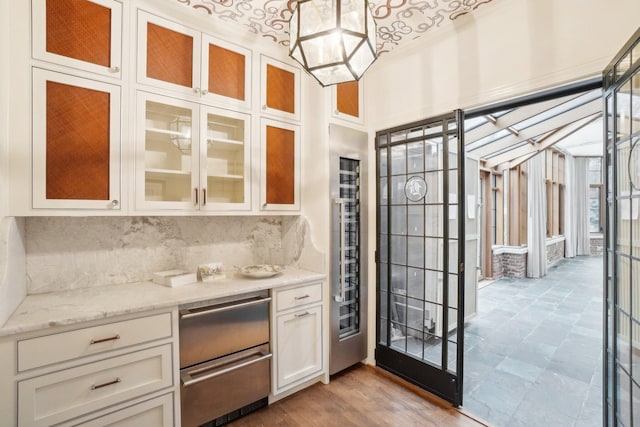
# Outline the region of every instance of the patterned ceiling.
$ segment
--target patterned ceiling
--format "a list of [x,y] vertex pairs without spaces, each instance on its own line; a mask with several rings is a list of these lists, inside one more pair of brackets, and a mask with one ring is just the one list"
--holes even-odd
[[[433,27],[437,27],[447,20],[453,20],[493,0],[370,0],[370,5],[377,23],[378,41],[377,52],[381,54],[390,51],[404,42],[417,38]],[[283,46],[289,46],[288,22],[297,0],[172,0],[228,22],[234,22],[247,27],[249,31],[271,40]]]

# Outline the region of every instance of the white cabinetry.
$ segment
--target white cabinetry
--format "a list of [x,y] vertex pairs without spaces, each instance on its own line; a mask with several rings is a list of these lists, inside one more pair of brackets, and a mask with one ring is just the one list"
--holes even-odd
[[120,210],[120,178],[121,174],[120,155],[121,150],[120,137],[120,87],[114,85],[33,67],[33,116],[38,119],[33,121],[33,188],[32,208]]
[[77,0],[73,2],[63,2],[51,0],[32,0],[32,20],[33,58],[107,76],[120,78],[122,73],[122,3],[114,0]]
[[174,425],[176,418],[176,373],[178,369],[176,361],[177,350],[175,329],[176,315],[173,311],[108,323],[97,324],[85,328],[48,331],[48,335],[35,335],[31,334],[14,339],[15,357],[11,357],[7,362],[14,362],[14,382],[17,395],[17,405],[16,423],[21,426],[73,425],[148,425],[169,426]]
[[202,98],[203,100],[226,104],[242,108],[249,108],[251,97],[251,50],[215,38],[183,25],[159,17],[143,11],[138,11],[138,58],[137,79],[139,83],[173,91],[187,96]]
[[250,117],[245,114],[202,105],[186,101],[138,91],[138,121],[139,125],[136,152],[136,210],[168,209],[199,210],[230,210],[241,211],[250,209]]
[[312,283],[284,289],[274,290],[275,307],[273,312],[274,324],[274,366],[272,391],[276,395],[321,375],[324,371],[323,360],[323,331],[322,283]]

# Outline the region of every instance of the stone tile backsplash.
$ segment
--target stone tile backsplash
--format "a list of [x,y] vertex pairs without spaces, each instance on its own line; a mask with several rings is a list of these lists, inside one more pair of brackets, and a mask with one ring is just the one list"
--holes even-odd
[[[296,216],[268,217],[33,217],[25,219],[27,290],[29,294],[149,280],[152,272],[178,268],[194,271],[199,263],[222,262],[228,272],[233,272],[233,267],[261,263],[295,265],[304,257],[323,258],[316,250],[305,251],[304,245],[310,246],[309,229],[305,218]],[[318,266],[322,268],[323,260],[316,260]]]

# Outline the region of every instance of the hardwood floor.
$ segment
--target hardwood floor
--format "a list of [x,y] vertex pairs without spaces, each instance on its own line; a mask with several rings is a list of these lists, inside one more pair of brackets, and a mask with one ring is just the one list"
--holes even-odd
[[350,369],[334,376],[328,386],[320,383],[228,424],[233,427],[252,426],[338,426],[342,427],[355,426],[418,426],[475,427],[483,424],[461,413],[447,403],[375,367],[361,365]]

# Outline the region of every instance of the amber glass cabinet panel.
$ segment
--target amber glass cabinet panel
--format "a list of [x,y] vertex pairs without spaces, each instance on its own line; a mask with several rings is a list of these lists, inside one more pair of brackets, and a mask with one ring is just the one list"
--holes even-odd
[[146,72],[148,77],[187,87],[193,87],[193,58],[194,42],[193,37],[172,30],[150,22],[147,22],[147,48],[146,52],[147,66]]
[[110,93],[51,81],[46,82],[46,199],[76,199],[109,200],[109,135]]
[[209,64],[208,87],[209,92],[241,100],[245,100],[245,63],[246,59],[244,55],[213,44],[209,44]]
[[33,73],[34,95],[33,105],[35,117],[42,118],[33,122],[33,208],[75,208],[120,209],[120,120],[119,116],[120,90],[117,86],[34,68]]
[[262,193],[261,197],[262,209],[291,210],[299,209],[299,183],[300,177],[299,130],[297,126],[265,119],[262,120],[262,142]]
[[33,0],[33,52],[34,58],[116,77],[120,76],[122,28],[122,3],[112,0]]
[[340,113],[349,115],[355,117],[359,117],[359,81],[354,81],[352,82],[347,82],[336,85],[337,111]]
[[262,55],[261,60],[261,102],[263,113],[275,116],[289,120],[300,120],[300,70],[294,66],[288,64]]

